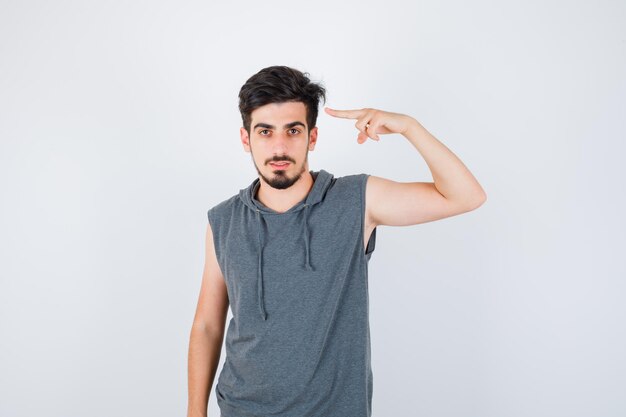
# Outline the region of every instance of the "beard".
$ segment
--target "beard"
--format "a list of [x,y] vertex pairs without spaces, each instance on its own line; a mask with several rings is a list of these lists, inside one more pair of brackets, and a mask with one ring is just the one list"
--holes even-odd
[[[286,172],[288,170],[276,170],[273,172],[273,176],[269,177],[266,176],[260,171],[255,162],[255,167],[260,177],[271,187],[275,189],[286,189],[290,187],[298,181],[302,176],[305,171],[305,166],[308,159],[308,150],[305,159],[299,169],[296,165],[297,172],[291,176]],[[292,166],[296,164],[293,161],[289,160]],[[278,160],[272,160],[272,162],[278,162]],[[286,159],[282,159],[283,161]]]
[[[286,170],[275,170],[272,177],[269,178],[262,173],[254,160],[254,155],[252,155],[252,162],[260,176],[269,186],[278,190],[283,190],[292,186],[301,178],[305,170],[306,163],[309,158],[309,152],[308,149],[300,168],[294,175],[290,177]],[[279,159],[271,159],[271,162],[287,161],[294,165],[296,163],[290,158],[281,158]]]
[[299,168],[295,164],[295,163],[291,158],[273,159],[267,163],[269,167],[269,162],[289,161],[295,168],[297,173],[290,177],[286,171],[288,170],[275,170],[272,177],[265,176],[259,169],[254,159],[253,153],[251,151],[251,156],[256,170],[260,177],[271,187],[275,189],[287,189],[297,182],[305,171],[305,167],[308,160],[308,139],[307,142],[307,149],[304,160]]
[[275,189],[286,189],[290,187],[298,181],[301,177],[304,172],[304,165],[303,163],[301,170],[290,178],[283,170],[275,172],[273,177],[269,178],[265,176],[261,173],[259,173],[265,182],[271,187]]

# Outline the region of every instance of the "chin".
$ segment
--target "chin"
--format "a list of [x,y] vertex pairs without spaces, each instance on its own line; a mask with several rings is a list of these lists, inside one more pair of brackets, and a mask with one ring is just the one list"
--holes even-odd
[[270,167],[269,171],[267,175],[263,175],[266,183],[273,188],[278,189],[286,189],[292,186],[301,179],[302,172],[304,172],[302,166],[292,166],[284,170],[275,170]]

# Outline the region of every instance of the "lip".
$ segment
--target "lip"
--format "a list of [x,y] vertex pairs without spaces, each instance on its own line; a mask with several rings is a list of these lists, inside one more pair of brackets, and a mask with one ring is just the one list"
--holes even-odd
[[284,164],[285,165],[277,165],[274,163],[270,163],[271,166],[275,169],[279,170],[283,170],[290,166],[290,162],[285,161]]

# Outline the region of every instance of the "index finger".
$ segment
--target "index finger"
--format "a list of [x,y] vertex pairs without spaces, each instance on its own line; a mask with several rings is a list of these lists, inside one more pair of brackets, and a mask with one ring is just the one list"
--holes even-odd
[[338,117],[340,118],[357,119],[367,112],[363,109],[345,110],[340,110],[332,109],[328,107],[324,107],[325,111],[332,116]]

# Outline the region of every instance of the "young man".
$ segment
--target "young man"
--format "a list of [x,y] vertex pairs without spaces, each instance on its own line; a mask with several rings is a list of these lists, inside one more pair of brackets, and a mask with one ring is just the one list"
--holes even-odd
[[368,108],[355,110],[324,109],[330,116],[356,120],[359,145],[370,139],[378,141],[383,134],[402,134],[426,160],[435,181],[402,183],[366,174],[350,175],[336,178],[326,170],[309,171],[307,154],[315,148],[318,132],[316,125],[319,99],[325,99],[325,89],[297,70],[283,66],[266,67],[246,81],[239,94],[243,125],[239,134],[245,151],[250,153],[259,176],[249,186],[208,210],[205,268],[189,345],[189,417],[206,416],[208,399],[220,357],[228,306],[233,312],[226,336],[226,360],[214,390],[222,417],[370,417],[373,383],[370,359],[367,265],[374,249],[377,225],[409,226],[460,214],[477,208],[486,200],[486,193],[463,163],[411,116]]

